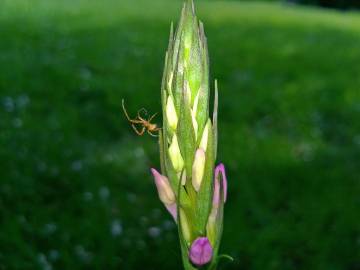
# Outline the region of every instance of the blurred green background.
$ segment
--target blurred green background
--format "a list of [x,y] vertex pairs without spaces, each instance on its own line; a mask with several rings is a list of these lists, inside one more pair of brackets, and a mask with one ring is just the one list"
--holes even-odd
[[[160,84],[170,22],[179,18],[181,1],[81,0],[45,1],[0,0],[0,270],[28,269],[182,269],[176,228],[158,198],[149,170],[150,166],[159,167],[157,141],[149,136],[137,137],[120,111],[123,97],[131,115],[143,106],[153,113],[160,111]],[[219,129],[219,158],[227,167],[230,191],[225,214],[225,227],[222,250],[235,258],[235,263],[222,265],[220,269],[279,269],[360,270],[360,13],[321,9],[287,4],[283,2],[199,1],[196,6],[199,17],[204,21],[209,44],[212,78],[218,78],[220,90]]]

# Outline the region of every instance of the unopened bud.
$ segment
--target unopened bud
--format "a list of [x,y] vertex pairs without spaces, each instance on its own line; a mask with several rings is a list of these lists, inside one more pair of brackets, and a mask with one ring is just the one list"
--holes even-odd
[[152,168],[151,167],[151,171],[154,177],[159,197],[162,202],[167,205],[172,204],[175,202],[175,196],[173,190],[172,190],[169,182],[167,177],[160,174],[156,169]]
[[169,148],[169,152],[170,158],[172,162],[174,168],[176,172],[180,172],[183,169],[184,163],[183,159],[181,155],[180,151],[176,134],[174,134],[172,140],[171,144]]
[[[227,181],[224,164],[220,163],[215,169],[215,175],[214,179],[215,183],[215,187],[216,189],[216,185],[220,186],[220,180],[222,180],[223,194],[223,198],[225,203],[227,199]],[[218,199],[217,199],[218,201],[220,200]],[[215,200],[215,195],[214,198]],[[218,196],[219,198],[219,195]]]
[[202,180],[204,174],[205,160],[206,159],[205,152],[202,148],[198,148],[196,152],[192,169],[192,182],[194,189],[198,192],[200,188]]
[[169,95],[167,100],[166,109],[166,115],[168,123],[172,130],[176,130],[178,121],[178,119],[174,104],[173,99],[171,96],[172,95]]
[[192,263],[197,266],[202,266],[210,262],[212,258],[213,254],[213,249],[207,237],[198,237],[192,244],[190,248],[189,255],[189,257]]

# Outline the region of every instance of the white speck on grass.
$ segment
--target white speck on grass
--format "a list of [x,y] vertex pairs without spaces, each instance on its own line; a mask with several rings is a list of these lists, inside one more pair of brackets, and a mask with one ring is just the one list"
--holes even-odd
[[71,165],[71,169],[74,171],[81,171],[83,167],[83,162],[80,160],[76,160],[74,161],[73,161]]
[[153,226],[155,227],[151,227],[148,229],[148,233],[150,237],[154,238],[158,238],[161,234],[161,229],[157,227]]
[[41,253],[39,254],[38,255],[38,261],[41,267],[41,269],[46,270],[52,270],[52,266],[47,259],[48,258],[44,255],[46,254]]
[[116,237],[121,235],[123,231],[123,228],[119,220],[113,220],[111,224],[111,233],[113,237]]
[[99,195],[102,200],[105,200],[109,198],[110,194],[109,188],[105,186],[101,186],[103,187],[100,187],[99,191]]
[[15,107],[15,104],[12,98],[10,97],[5,97],[3,100],[3,106],[5,110],[5,111],[10,112],[14,111]]

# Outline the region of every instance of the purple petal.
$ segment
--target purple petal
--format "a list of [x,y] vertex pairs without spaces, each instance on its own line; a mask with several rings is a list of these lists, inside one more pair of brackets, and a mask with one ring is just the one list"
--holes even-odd
[[225,169],[224,165],[221,162],[215,169],[215,184],[217,179],[221,180],[219,178],[220,172],[222,176],[222,182],[224,193],[224,202],[226,202],[227,198],[227,180],[226,176]]
[[190,248],[189,256],[191,261],[194,265],[201,266],[206,264],[210,262],[212,258],[213,254],[213,250],[211,245],[207,237],[198,237],[192,244]]

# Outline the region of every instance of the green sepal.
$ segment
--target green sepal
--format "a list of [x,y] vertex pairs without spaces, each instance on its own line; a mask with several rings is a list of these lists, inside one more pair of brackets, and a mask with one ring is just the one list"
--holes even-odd
[[172,91],[174,99],[174,103],[177,114],[179,115],[180,113],[181,102],[183,93],[184,85],[184,70],[182,56],[183,49],[183,45],[181,42],[177,55],[177,60],[175,64],[173,76],[172,89]]
[[163,133],[161,130],[159,133],[159,143],[160,157],[160,161],[161,171],[162,175],[167,175],[165,164],[165,155],[164,148],[163,137]]
[[[205,236],[206,227],[212,204],[213,186],[214,163],[213,150],[213,136],[212,132],[209,132],[208,137],[208,141],[206,153],[205,165],[203,178],[200,187],[199,191],[196,198],[196,210],[195,229],[198,236]],[[210,125],[210,131],[212,127],[210,120],[208,120]]]
[[199,92],[198,106],[196,115],[196,119],[199,127],[200,135],[205,126],[209,113],[209,94],[210,90],[209,85],[209,75],[208,56],[207,47],[204,43],[206,38],[203,32],[203,26],[200,21],[200,29],[201,51],[201,58],[202,70],[203,74],[200,88],[198,94]]
[[227,259],[227,260],[232,262],[234,261],[233,257],[232,257],[229,255],[225,254],[221,254],[216,257],[208,268],[207,270],[216,270],[216,268],[221,259]]
[[199,29],[197,20],[193,21],[192,42],[189,58],[188,64],[189,64],[186,68],[186,73],[190,88],[192,94],[191,103],[193,106],[193,102],[199,90],[201,83],[203,75],[202,62],[202,58],[201,47],[198,28]]
[[181,39],[183,28],[183,24],[185,16],[185,2],[182,9],[182,10],[180,19],[175,34],[173,42],[172,55],[172,65],[173,67],[176,66],[177,61],[178,57]]
[[186,5],[185,6],[184,20],[183,25],[183,42],[181,42],[185,45],[184,54],[184,60],[188,62],[189,64],[190,51],[193,41],[194,43],[193,36],[193,32],[198,30],[194,27],[194,21],[196,21],[197,20],[195,15],[193,3],[192,1],[187,1]]
[[195,145],[196,141],[195,138],[195,134],[192,122],[190,104],[189,98],[187,95],[186,91],[182,91],[182,99],[180,107],[179,121],[178,122],[177,133],[180,151],[182,156],[184,160],[187,178],[191,177],[192,173],[192,167],[194,159],[195,149]]

